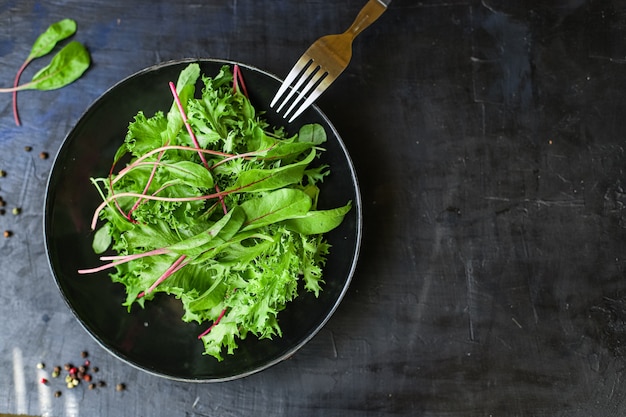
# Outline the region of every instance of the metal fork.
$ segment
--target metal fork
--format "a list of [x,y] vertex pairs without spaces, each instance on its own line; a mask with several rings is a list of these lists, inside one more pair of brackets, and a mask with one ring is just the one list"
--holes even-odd
[[359,34],[381,16],[392,0],[369,0],[367,4],[363,7],[352,24],[344,33],[324,36],[312,44],[296,63],[280,87],[270,104],[272,108],[276,105],[288,89],[291,89],[276,110],[279,114],[285,106],[290,103],[289,107],[283,114],[284,119],[290,116],[289,123],[296,118],[318,98],[343,71],[347,67],[352,55],[352,42]]

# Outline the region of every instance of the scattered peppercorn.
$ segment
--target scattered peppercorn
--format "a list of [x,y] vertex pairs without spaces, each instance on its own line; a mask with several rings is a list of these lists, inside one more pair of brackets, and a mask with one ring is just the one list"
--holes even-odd
[[32,147],[30,146],[25,146],[24,149],[27,153],[28,152],[32,151]]
[[6,201],[5,203],[4,199],[0,198],[0,207],[2,207],[6,206]]
[[87,351],[82,351],[81,353],[81,357],[83,358],[87,358],[89,356]]
[[39,155],[40,158],[43,159],[47,159],[49,155],[48,154],[47,152],[41,152]]
[[[100,387],[105,387],[108,385],[104,380],[94,381],[92,374],[99,371],[98,367],[91,367],[91,361],[88,359],[84,359],[89,356],[87,351],[81,352],[81,356],[84,360],[83,365],[76,366],[69,362],[62,366],[55,365],[52,369],[51,378],[58,378],[65,369],[64,382],[67,389],[73,389],[80,386],[81,382],[90,390],[94,390]],[[122,383],[115,384],[115,391],[126,391],[126,384]],[[40,382],[44,384],[54,384],[54,383],[45,378],[41,378]],[[36,365],[40,369],[44,369],[45,365],[42,361]],[[61,396],[61,391],[57,391],[53,394],[57,397]]]
[[0,177],[5,177],[7,175],[6,171],[2,170],[0,170]]
[[14,234],[11,231],[7,230],[5,230],[3,234],[4,237],[7,238],[11,237]]
[[0,215],[4,215],[6,214],[6,210],[2,208],[1,210],[0,208]]

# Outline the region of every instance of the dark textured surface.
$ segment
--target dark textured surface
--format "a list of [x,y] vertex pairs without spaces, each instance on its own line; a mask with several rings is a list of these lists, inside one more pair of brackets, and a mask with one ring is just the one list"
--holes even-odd
[[[64,137],[90,103],[118,80],[155,63],[186,57],[215,57],[242,61],[283,76],[306,47],[320,35],[345,30],[364,2],[349,0],[331,3],[309,0],[271,1],[56,1],[6,0],[0,3],[0,77],[8,87],[37,34],[59,18],[72,17],[79,23],[77,38],[89,47],[95,64],[80,82],[54,92],[23,92],[19,96],[23,127],[13,125],[9,94],[0,96],[0,168],[8,173],[0,181],[0,192],[9,212],[0,218],[0,229],[13,229],[14,237],[0,241],[0,412],[61,416],[211,416],[281,415],[288,416],[622,416],[626,411],[626,244],[626,153],[626,1],[559,0],[555,1],[394,1],[387,12],[357,39],[350,67],[317,103],[335,124],[355,162],[363,193],[365,232],[361,260],[347,296],[327,326],[291,359],[251,377],[227,383],[204,385],[173,382],[137,371],[107,354],[82,330],[61,299],[49,273],[42,238],[43,191],[52,160],[38,159],[39,151],[56,153]],[[53,386],[39,385],[36,364],[75,361],[82,349],[88,349],[109,387],[92,392],[80,387],[53,398]],[[128,388],[120,394],[112,386],[124,381]],[[27,80],[41,64],[36,62],[23,77]],[[16,205],[23,209],[17,218],[9,210]]]

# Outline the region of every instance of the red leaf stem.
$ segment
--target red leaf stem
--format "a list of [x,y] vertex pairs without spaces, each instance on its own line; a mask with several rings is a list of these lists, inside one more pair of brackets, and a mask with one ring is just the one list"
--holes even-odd
[[227,309],[225,308],[224,308],[219,315],[216,320],[212,323],[210,327],[198,336],[198,339],[200,339],[204,336],[208,334],[221,320],[225,314]]
[[[213,164],[210,169],[213,170],[218,166],[225,163],[235,159],[242,158],[246,159],[255,156],[264,152],[267,152],[278,146],[278,143],[274,143],[269,147],[265,149],[232,155],[226,157],[220,161]],[[267,159],[269,158],[264,158]]]
[[108,204],[120,198],[128,197],[143,198],[147,200],[165,201],[174,202],[197,201],[217,198],[221,195],[227,195],[238,190],[230,190],[228,191],[219,193],[189,197],[158,197],[160,196],[128,192],[120,193],[110,196],[97,207],[92,218],[91,229],[95,230],[99,214]]
[[[183,107],[177,92],[175,84],[172,82],[170,82],[169,85],[182,118],[188,132],[189,133],[194,144],[198,150],[201,149],[194,132],[189,123]],[[209,168],[208,164],[202,152],[198,152],[201,160],[206,169],[210,169]]]
[[221,195],[221,191],[218,185],[216,184],[215,183],[215,188],[217,193],[220,194],[219,197],[218,197],[222,207],[225,215],[228,214],[228,211],[224,201],[223,195]]
[[103,261],[112,260],[112,261],[117,260],[124,260],[129,261],[141,258],[142,257],[166,254],[170,251],[166,248],[159,248],[153,250],[137,254],[125,255],[119,255],[101,256],[99,259]]
[[[113,171],[115,167],[115,162],[114,162],[111,167],[110,169],[108,178],[110,191],[112,196],[114,196],[115,192],[113,185],[115,181],[113,178]],[[114,201],[115,206],[119,212],[122,216],[128,219],[132,222],[134,221],[131,217],[126,215],[126,214],[121,207],[118,200],[116,198]]]
[[146,291],[139,293],[137,297],[140,298],[148,294],[154,290],[157,286],[183,267],[188,264],[182,262],[186,259],[186,255],[181,255],[153,284],[149,287]]
[[[17,90],[13,90],[12,95],[12,105],[14,117],[15,122],[17,126],[21,126],[18,110],[17,101]],[[14,82],[13,87],[16,88],[18,87],[20,78],[23,72],[32,60],[27,58],[18,70]]]
[[138,254],[128,255],[108,256],[104,256],[99,259],[104,260],[112,260],[113,262],[94,268],[78,270],[78,274],[87,274],[99,272],[116,266],[124,263],[139,259],[145,257],[157,255],[165,254],[169,253],[169,250],[165,248],[161,248],[150,251]]
[[273,177],[276,174],[269,174],[267,176],[235,188],[217,193],[190,197],[161,197],[154,195],[150,195],[128,192],[115,194],[105,199],[96,209],[92,218],[91,229],[95,230],[99,214],[107,205],[118,198],[129,197],[143,197],[147,200],[165,201],[174,202],[198,201],[212,199],[238,192]]
[[[142,164],[144,160],[156,153],[163,151],[172,150],[178,150],[199,152],[204,154],[208,154],[218,156],[226,157],[228,158],[237,157],[237,154],[230,154],[201,148],[199,149],[187,146],[177,145],[166,145],[152,150],[144,154],[140,157],[127,166],[120,170],[116,177],[113,179],[113,183],[115,183],[124,176],[127,172],[131,170],[136,166]],[[151,162],[148,164],[152,164],[155,162]]]
[[240,65],[235,64],[233,68],[233,90],[235,93],[238,92],[239,88],[240,88],[245,97],[249,98],[247,91],[240,67],[238,66]]

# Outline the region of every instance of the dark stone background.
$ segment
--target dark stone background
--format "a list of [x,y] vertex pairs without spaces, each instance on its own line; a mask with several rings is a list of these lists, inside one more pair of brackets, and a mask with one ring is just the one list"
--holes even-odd
[[[626,0],[483,1],[395,0],[381,19],[357,38],[350,67],[317,103],[339,130],[354,160],[362,187],[365,233],[359,266],[346,298],[326,327],[292,358],[261,373],[233,382],[205,385],[168,381],[131,368],[101,349],[78,324],[59,295],[48,268],[43,242],[42,211],[47,175],[62,140],[89,104],[120,79],[155,63],[186,57],[213,57],[242,61],[282,76],[316,37],[345,30],[365,1],[324,2],[317,0],[256,1],[62,0],[53,1],[5,0],[0,2],[0,83],[8,87],[36,36],[53,22],[69,16],[79,23],[76,39],[87,45],[94,61],[91,70],[75,84],[56,91],[19,93],[22,127],[13,125],[10,94],[0,95],[0,168],[8,173],[0,181],[0,194],[10,211],[0,218],[0,230],[13,229],[14,237],[0,240],[0,402],[0,412],[58,416],[395,416],[623,416],[626,411],[626,246],[626,140]],[[56,400],[38,381],[37,361],[71,361],[82,349],[88,349],[107,381],[125,381],[128,391],[75,389]],[[33,64],[23,77],[29,79],[40,64]],[[23,208],[20,216],[9,214],[12,206]],[[38,159],[40,151],[50,152],[51,159]]]

